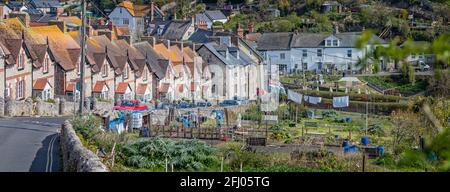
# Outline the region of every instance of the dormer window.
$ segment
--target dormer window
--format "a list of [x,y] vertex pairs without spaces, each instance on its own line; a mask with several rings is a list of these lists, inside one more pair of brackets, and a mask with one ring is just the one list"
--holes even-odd
[[124,79],[128,79],[128,72],[129,74],[128,66],[125,66],[124,70],[124,74],[122,75],[124,75]]
[[332,36],[328,37],[325,41],[325,46],[328,47],[338,47],[339,45],[339,41],[335,36]]
[[105,77],[109,74],[107,73],[108,71],[108,65],[106,63],[103,65],[102,72],[102,76]]
[[25,55],[22,51],[19,55],[18,60],[18,68],[19,70],[24,68],[25,59]]
[[147,70],[144,70],[143,73],[143,81],[147,81]]
[[43,64],[43,73],[48,73],[49,61],[48,57],[47,59],[46,57]]

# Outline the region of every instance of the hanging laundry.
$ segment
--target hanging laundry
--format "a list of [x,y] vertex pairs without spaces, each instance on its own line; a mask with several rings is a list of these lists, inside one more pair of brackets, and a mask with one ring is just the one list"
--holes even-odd
[[308,101],[309,100],[309,96],[304,95],[306,96],[302,97],[304,98],[304,101]]
[[333,107],[336,108],[348,107],[349,105],[349,96],[343,96],[341,97],[333,97]]
[[309,103],[313,104],[317,104],[320,103],[322,98],[320,97],[314,97],[310,96],[309,99]]
[[302,94],[300,94],[291,90],[288,90],[288,99],[293,101],[299,104],[301,104],[302,100]]

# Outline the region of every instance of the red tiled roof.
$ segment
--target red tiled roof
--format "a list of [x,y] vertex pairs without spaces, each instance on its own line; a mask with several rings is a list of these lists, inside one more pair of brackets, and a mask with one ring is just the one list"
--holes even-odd
[[177,86],[177,90],[182,93],[184,90],[184,85],[182,84],[178,84]]
[[94,84],[93,92],[96,93],[101,93],[102,91],[104,86],[107,86],[105,81],[97,81],[95,85]]
[[145,94],[145,93],[147,89],[147,85],[145,84],[138,84],[136,93],[139,94]]
[[116,93],[123,94],[124,94],[129,86],[129,84],[124,82],[122,82],[118,84],[117,88]]
[[167,93],[169,89],[170,85],[169,83],[162,83],[159,89],[159,92],[163,93]]
[[69,83],[66,88],[66,91],[71,92],[75,91],[74,90],[74,83]]
[[196,84],[193,82],[191,82],[190,86],[190,90],[193,91],[197,90],[196,89]]
[[38,78],[33,86],[33,89],[36,90],[44,90],[44,89],[48,82],[47,78],[39,78],[39,80]]

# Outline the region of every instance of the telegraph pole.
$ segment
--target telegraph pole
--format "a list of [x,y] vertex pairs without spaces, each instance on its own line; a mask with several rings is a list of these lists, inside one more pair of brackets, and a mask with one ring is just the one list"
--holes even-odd
[[81,52],[80,71],[80,77],[79,81],[80,89],[80,100],[78,113],[83,115],[84,109],[85,92],[84,89],[84,73],[86,49],[85,50],[86,44],[85,46],[86,36],[86,0],[82,0],[82,5],[81,16],[82,20],[81,37],[81,42],[80,44],[81,48]]

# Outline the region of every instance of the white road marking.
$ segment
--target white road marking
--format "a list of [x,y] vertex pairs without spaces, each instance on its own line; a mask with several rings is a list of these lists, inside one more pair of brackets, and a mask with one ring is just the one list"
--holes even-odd
[[54,143],[58,135],[56,135],[50,140],[47,152],[47,157],[46,168],[46,172],[51,172],[53,160],[53,149]]

